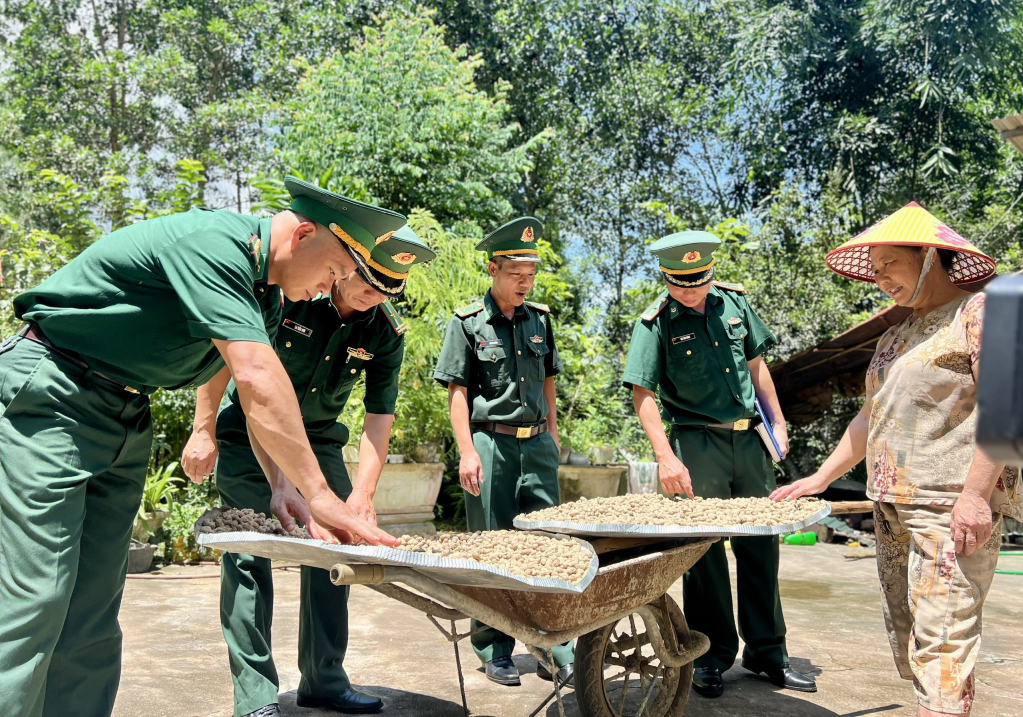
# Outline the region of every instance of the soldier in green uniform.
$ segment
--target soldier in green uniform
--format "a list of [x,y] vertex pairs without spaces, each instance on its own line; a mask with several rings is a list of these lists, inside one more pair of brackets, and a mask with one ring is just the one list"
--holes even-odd
[[[535,280],[535,265],[540,261],[536,245],[544,226],[531,216],[511,221],[485,237],[475,248],[487,252],[492,286],[484,297],[459,309],[449,323],[434,377],[448,389],[451,420],[460,453],[460,478],[464,491],[469,531],[511,529],[516,514],[559,504],[558,463],[559,453],[554,376],[564,370],[556,348],[548,306],[525,300]],[[498,684],[520,685],[519,674],[511,658],[515,639],[473,620],[472,646],[485,665],[487,677]],[[573,646],[569,642],[552,650],[559,680],[567,682],[572,676]],[[537,675],[552,680],[549,670],[538,664]]]
[[[406,224],[385,244],[369,246],[367,258],[352,248],[359,265],[358,273],[337,282],[329,296],[306,302],[286,302],[276,347],[299,400],[308,437],[331,490],[368,521],[377,522],[372,501],[387,453],[398,390],[398,378],[404,352],[404,325],[388,298],[402,294],[410,265],[432,260],[435,255]],[[236,388],[231,384],[217,416],[217,407],[230,376],[226,371],[198,391],[193,434],[183,454],[182,467],[193,480],[200,483],[220,453],[214,476],[224,505],[277,515],[289,531],[297,519],[308,523],[309,516],[289,479],[273,464],[264,469],[253,451]],[[278,698],[279,682],[270,647],[273,598],[271,560],[242,554],[224,554],[222,563],[221,618],[234,681],[234,717],[279,717]],[[333,586],[328,571],[302,566],[301,575],[298,706],[321,707],[347,713],[379,712],[382,701],[352,689],[343,665],[348,639],[347,586]],[[363,374],[366,381],[364,430],[360,444],[359,472],[354,491],[341,452],[349,437],[348,428],[338,420],[354,387]]]
[[[750,306],[741,285],[713,282],[715,260],[712,253],[721,241],[708,232],[682,232],[662,238],[651,246],[668,287],[636,323],[622,380],[634,393],[634,404],[657,458],[662,486],[666,492],[711,498],[767,497],[776,486],[771,459],[754,428],[755,398],[760,402],[784,453],[788,446],[785,423],[763,355],[777,341]],[[716,542],[684,578],[684,613],[690,627],[709,636],[712,649],[697,661],[693,689],[709,698],[723,694],[722,672],[731,667],[737,655],[740,633],[745,643],[742,666],[756,673],[765,673],[776,686],[805,691],[816,691],[814,680],[790,669],[785,643],[785,627],[778,587],[779,544],[775,536],[732,537],[730,542],[737,566],[739,633],[733,617],[729,572],[723,541]],[[659,392],[661,407],[659,412],[654,392]],[[662,421],[671,425],[667,436]]]
[[280,295],[299,301],[329,290],[335,280],[353,272],[357,266],[323,219],[357,233],[382,235],[405,224],[403,216],[323,194],[318,222],[294,206],[267,219],[201,209],[135,224],[105,236],[39,286],[15,298],[15,311],[27,326],[0,346],[0,616],[0,683],[5,711],[24,717],[44,715],[110,715],[120,674],[121,635],[117,620],[132,526],[140,503],[153,438],[148,396],[158,388],[196,387],[217,374],[225,364],[232,370],[251,432],[303,493],[311,514],[323,528],[351,531],[374,543],[394,544],[398,542],[353,513],[329,488],[305,436],[299,404],[270,341],[280,315]]

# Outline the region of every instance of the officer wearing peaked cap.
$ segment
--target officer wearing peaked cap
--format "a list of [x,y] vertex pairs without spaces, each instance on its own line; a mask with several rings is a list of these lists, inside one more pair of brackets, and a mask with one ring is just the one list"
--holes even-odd
[[[557,471],[559,455],[554,377],[563,367],[556,348],[549,307],[525,300],[535,280],[535,264],[540,261],[537,244],[544,226],[533,217],[522,217],[503,226],[486,236],[475,248],[487,252],[489,273],[493,283],[486,295],[458,310],[449,323],[434,377],[448,389],[452,425],[461,456],[460,477],[464,492],[469,531],[511,529],[515,515],[560,503]],[[520,685],[519,673],[511,659],[514,639],[473,620],[473,629],[484,628],[471,638],[476,653],[485,664],[487,677],[500,684]],[[559,680],[566,681],[572,674],[573,648],[569,642],[552,650]],[[540,664],[537,674],[549,680],[552,674]]]
[[[622,382],[633,390],[635,407],[656,455],[663,491],[712,498],[767,497],[776,485],[771,460],[754,427],[755,401],[759,400],[784,452],[788,444],[784,420],[763,354],[777,341],[748,303],[743,286],[713,281],[719,239],[708,232],[682,232],[659,239],[649,249],[658,258],[667,289],[642,315],[635,325]],[[729,571],[723,543],[718,541],[684,578],[684,610],[689,627],[710,637],[712,649],[697,661],[693,688],[704,697],[716,697],[723,693],[721,673],[731,667],[737,654],[740,633],[745,643],[742,665],[755,673],[764,673],[778,686],[804,691],[816,691],[813,680],[790,669],[778,585],[779,545],[775,537],[733,537],[730,541],[737,565],[739,632],[733,619]],[[662,422],[670,423],[670,433],[666,436]]]
[[[335,279],[349,276],[357,266],[327,224],[346,221],[332,196],[328,201],[285,210],[268,219],[202,209],[141,222],[106,235],[37,287],[15,298],[15,312],[27,325],[0,347],[0,632],[0,679],[5,711],[24,717],[75,714],[98,716],[111,714],[120,672],[121,633],[117,621],[131,531],[141,500],[153,436],[148,396],[158,388],[190,388],[206,383],[227,364],[235,375],[248,426],[269,455],[308,498],[308,509],[322,526],[349,530],[377,544],[398,542],[355,514],[330,490],[305,437],[300,408],[292,392],[279,391],[289,381],[271,343],[280,320],[281,295],[296,301],[329,291]],[[405,217],[389,211],[385,220],[364,229],[382,234],[402,227]]]
[[[404,290],[408,268],[436,256],[406,224],[364,254],[349,246],[359,270],[335,282],[328,296],[301,302],[285,302],[275,345],[297,395],[309,443],[331,490],[366,521],[376,524],[373,498],[387,452],[394,418],[406,326],[387,297]],[[193,432],[182,457],[182,469],[198,483],[215,467],[216,484],[224,505],[276,515],[290,531],[300,519],[317,538],[321,529],[312,521],[295,486],[249,435],[238,392],[226,370],[198,390]],[[272,580],[270,559],[242,554],[225,554],[222,561],[221,618],[231,666],[236,717],[255,715],[271,717],[277,713],[279,680],[271,651]],[[348,642],[347,586],[333,586],[326,570],[302,566],[299,632],[299,667],[302,675],[297,698],[299,706],[326,708],[348,713],[372,713],[382,708],[382,700],[353,690],[343,665]],[[358,474],[354,490],[341,452],[349,437],[348,428],[338,420],[354,387],[364,375],[366,382],[365,409]],[[382,232],[372,221],[374,214],[363,211],[358,226],[369,225],[369,234]],[[396,254],[406,272],[382,268]],[[293,192],[313,191],[288,182]],[[225,387],[228,395],[217,412]]]

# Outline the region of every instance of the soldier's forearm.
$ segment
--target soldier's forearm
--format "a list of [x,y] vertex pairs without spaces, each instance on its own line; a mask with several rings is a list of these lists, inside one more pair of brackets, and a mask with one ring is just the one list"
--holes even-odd
[[227,342],[215,341],[234,376],[241,404],[251,433],[269,457],[309,501],[330,490],[309,444],[298,403],[292,384],[272,347],[261,343],[238,341]]
[[648,389],[633,385],[634,404],[639,418],[656,456],[668,453],[673,453],[666,434],[654,394]]
[[360,442],[358,474],[352,492],[359,491],[373,497],[386,459],[394,418],[393,414],[369,414],[365,415],[363,432]]
[[558,418],[556,398],[556,389],[555,380],[552,376],[544,380],[543,392],[548,410],[546,418],[549,432],[556,443],[560,446],[558,427]]
[[449,383],[449,411],[454,435],[460,452],[462,456],[470,455],[475,452],[469,420],[470,416],[468,401],[468,392],[466,388]]
[[196,405],[192,432],[207,430],[211,435],[215,435],[217,411],[231,377],[230,370],[226,367],[219,372],[207,383],[199,387],[196,394]]

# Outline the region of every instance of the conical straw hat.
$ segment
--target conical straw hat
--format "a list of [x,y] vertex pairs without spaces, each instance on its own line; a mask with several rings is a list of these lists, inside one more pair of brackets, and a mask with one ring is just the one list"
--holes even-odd
[[996,262],[986,255],[916,203],[911,203],[882,220],[827,254],[826,263],[831,270],[849,278],[874,283],[873,270],[869,253],[870,247],[880,245],[921,246],[952,250],[956,253],[949,275],[954,284],[966,284],[986,279],[996,272]]

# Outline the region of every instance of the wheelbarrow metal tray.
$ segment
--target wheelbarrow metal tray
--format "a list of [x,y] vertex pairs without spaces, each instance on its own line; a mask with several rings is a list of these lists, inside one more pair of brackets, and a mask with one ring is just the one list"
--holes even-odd
[[535,592],[487,589],[453,584],[453,589],[528,627],[546,632],[570,631],[628,611],[632,608],[649,603],[657,599],[705,554],[716,538],[690,540],[673,547],[668,547],[600,567],[587,589],[580,594],[557,596]]
[[704,526],[694,527],[644,524],[612,523],[589,524],[555,521],[529,521],[518,518],[514,519],[514,527],[524,530],[534,530],[570,535],[610,537],[718,537],[778,535],[803,529],[818,522],[831,513],[830,503],[824,502],[824,506],[816,513],[801,521],[787,524],[768,526]]
[[[588,543],[568,536],[556,536],[562,539],[573,540],[591,554],[590,566],[583,578],[576,584],[557,578],[532,578],[516,575],[501,568],[466,559],[449,559],[440,556],[376,546],[334,545],[315,539],[303,539],[250,532],[197,534],[197,541],[200,545],[232,553],[244,553],[275,560],[293,562],[329,570],[335,564],[372,564],[412,568],[442,583],[448,584],[496,588],[512,591],[530,591],[543,593],[578,594],[584,591],[596,575],[598,567],[597,555]],[[544,537],[556,537],[546,533]]]

